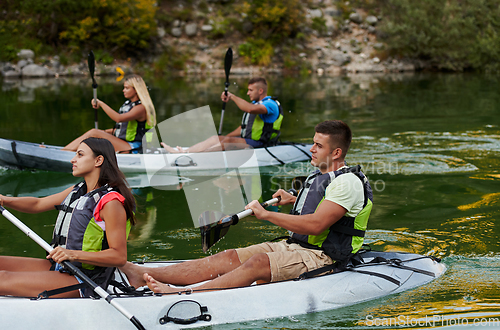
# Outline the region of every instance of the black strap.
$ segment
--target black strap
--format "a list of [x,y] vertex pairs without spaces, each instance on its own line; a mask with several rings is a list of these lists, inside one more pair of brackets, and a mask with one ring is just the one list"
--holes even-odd
[[295,143],[291,143],[290,145],[291,145],[302,152],[303,153],[310,159],[312,159],[312,156],[302,149],[298,147]]
[[58,204],[59,205],[54,205],[56,210],[61,211],[68,212],[66,213],[71,213],[73,212],[73,208],[68,205],[64,205]]
[[365,231],[361,230],[342,225],[338,223],[334,223],[330,228],[330,230],[334,230],[334,231],[352,236],[365,237]]
[[285,163],[277,157],[266,147],[263,148],[275,159],[282,165],[286,164]]
[[85,283],[79,283],[77,284],[76,284],[60,288],[52,290],[46,290],[38,294],[37,299],[43,299],[48,298],[52,296],[72,291],[81,289],[87,286],[87,284]]
[[[386,259],[382,257],[377,257],[366,263],[360,263],[361,259],[359,258],[359,254],[355,254],[349,260],[342,263],[334,263],[330,265],[324,266],[314,270],[300,274],[296,280],[300,280],[314,277],[324,273],[332,271],[335,273],[345,271],[351,271],[379,277],[389,281],[399,286],[401,285],[400,281],[387,275],[359,269],[361,267],[377,265],[378,264],[382,264],[419,273],[433,277],[435,277],[434,273],[429,271],[403,265],[404,262],[414,261],[419,259],[428,258],[439,262],[439,259],[429,256],[422,256],[417,258],[406,260],[396,259],[398,258],[390,259]],[[351,260],[354,266],[344,266]]]
[[24,168],[21,166],[21,162],[19,154],[18,154],[16,146],[17,146],[16,142],[12,140],[11,145],[12,152],[21,170],[22,169]]

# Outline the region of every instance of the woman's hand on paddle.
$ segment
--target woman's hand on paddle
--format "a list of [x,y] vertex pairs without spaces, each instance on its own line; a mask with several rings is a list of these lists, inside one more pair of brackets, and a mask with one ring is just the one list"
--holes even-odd
[[282,189],[279,189],[279,190],[271,196],[274,198],[281,197],[280,201],[273,205],[286,205],[295,203],[296,197],[286,191]]
[[60,247],[56,247],[48,254],[46,258],[54,260],[57,263],[62,263],[64,260],[75,261],[76,257],[74,254],[75,250],[68,250],[64,248]]
[[250,209],[252,210],[254,215],[259,219],[265,219],[267,214],[270,211],[265,210],[259,202],[260,201],[254,200],[248,204],[245,208],[246,209]]
[[102,102],[98,99],[94,100],[93,98],[91,101],[91,104],[94,109],[98,109],[100,106],[100,102]]

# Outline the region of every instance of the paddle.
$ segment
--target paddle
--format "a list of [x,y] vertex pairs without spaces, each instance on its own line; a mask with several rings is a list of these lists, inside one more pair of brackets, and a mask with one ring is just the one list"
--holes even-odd
[[[91,50],[88,56],[88,64],[89,70],[92,80],[93,93],[94,99],[94,103],[98,102],[97,101],[97,88],[98,86],[96,82],[94,77],[95,65],[95,57],[93,51]],[[98,110],[94,108],[95,112],[95,129],[98,129]]]
[[[232,65],[233,53],[231,48],[228,48],[227,53],[226,51],[224,66],[226,78],[225,87],[225,91],[224,91],[226,96],[228,95],[229,79],[230,70]],[[222,130],[223,124],[224,114],[226,103],[227,102],[223,102],[220,123],[219,128],[218,135],[222,135]]]
[[[199,223],[208,223],[208,224],[200,227],[202,242],[202,246],[203,252],[205,252],[222,238],[228,231],[231,225],[235,225],[242,219],[254,213],[251,209],[248,209],[235,214],[223,217],[218,221],[214,223],[210,223],[212,219],[217,218],[217,215],[210,211],[207,211],[200,215]],[[277,203],[281,200],[281,196],[277,197],[261,203],[261,206],[265,208],[273,204]],[[291,188],[288,192],[295,196],[297,195],[297,191]]]
[[[102,288],[89,278],[79,269],[67,260],[62,262],[63,267],[68,270],[72,274],[74,274],[93,289],[95,293],[96,293],[104,299],[126,317],[135,325],[137,329],[145,330],[144,326],[132,314],[127,311]],[[45,250],[50,253],[53,249],[52,247],[39,236],[2,206],[0,206],[0,211],[4,217],[5,217],[34,241]]]

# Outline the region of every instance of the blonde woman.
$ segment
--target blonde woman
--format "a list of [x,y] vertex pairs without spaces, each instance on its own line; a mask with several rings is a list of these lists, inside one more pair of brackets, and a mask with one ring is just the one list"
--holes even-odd
[[92,99],[91,104],[96,109],[101,108],[111,119],[117,123],[114,128],[105,130],[93,129],[90,130],[63,148],[63,150],[75,151],[82,141],[89,137],[95,137],[107,139],[111,142],[116,152],[128,152],[137,153],[141,150],[142,139],[146,132],[148,130],[156,125],[156,116],[155,109],[144,81],[139,75],[133,75],[126,78],[123,90],[124,96],[127,100],[120,108],[118,112],[114,110],[101,100],[97,99],[96,102]]

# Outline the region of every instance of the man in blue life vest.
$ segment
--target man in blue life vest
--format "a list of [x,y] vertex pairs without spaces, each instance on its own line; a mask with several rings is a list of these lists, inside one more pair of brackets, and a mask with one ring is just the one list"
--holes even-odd
[[244,113],[241,125],[233,131],[225,136],[213,136],[186,149],[180,147],[174,148],[164,143],[161,144],[169,153],[191,152],[216,151],[234,149],[242,149],[250,146],[254,148],[264,147],[276,144],[278,139],[283,118],[283,111],[279,102],[270,96],[267,96],[267,83],[265,79],[261,77],[251,78],[248,84],[248,89],[247,94],[252,102],[249,102],[229,92],[226,95],[223,91],[221,98],[223,102],[229,102],[231,99]]
[[314,143],[310,150],[312,154],[311,164],[318,168],[307,179],[297,198],[280,188],[272,197],[282,196],[279,205],[294,204],[291,214],[267,211],[255,200],[248,204],[246,208],[252,209],[257,218],[269,221],[289,231],[291,237],[287,240],[257,244],[244,248],[230,249],[205,258],[188,261],[170,266],[157,268],[146,268],[129,263],[122,267],[134,287],[148,285],[154,292],[181,292],[187,289],[167,285],[186,286],[199,282],[208,281],[195,289],[207,290],[233,287],[248,286],[255,282],[260,283],[273,282],[297,278],[300,274],[330,265],[335,262],[345,262],[361,248],[372,204],[372,191],[367,179],[360,170],[360,166],[347,167],[344,159],[351,143],[352,133],[348,125],[337,119],[320,123],[315,127]]

